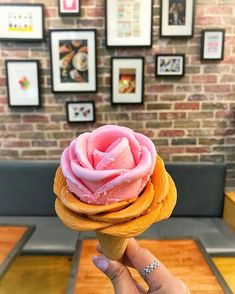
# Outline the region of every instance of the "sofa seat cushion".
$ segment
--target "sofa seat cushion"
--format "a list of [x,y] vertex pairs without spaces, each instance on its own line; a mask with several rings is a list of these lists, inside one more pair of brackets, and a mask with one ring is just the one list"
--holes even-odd
[[63,225],[63,223],[56,217],[14,217],[0,217],[0,224],[18,224],[35,225],[36,227],[34,232],[31,237],[26,244],[23,249],[23,253],[28,254],[73,254],[75,249],[76,241],[78,236],[78,232],[73,231]]

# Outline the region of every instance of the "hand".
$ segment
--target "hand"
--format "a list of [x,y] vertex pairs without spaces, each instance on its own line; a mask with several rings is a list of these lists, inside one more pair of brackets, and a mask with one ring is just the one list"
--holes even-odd
[[[178,279],[172,275],[168,269],[162,264],[157,268],[152,271],[145,279],[145,281],[149,287],[148,291],[147,291],[135,281],[128,270],[127,266],[135,268],[140,274],[146,266],[153,262],[156,258],[151,252],[144,248],[139,247],[139,246],[135,239],[130,239],[126,250],[124,258],[122,263],[115,261],[109,259],[102,255],[93,257],[93,262],[102,272],[108,276],[112,283],[116,294],[125,294],[129,293],[134,294],[144,293],[161,294],[190,294],[190,292],[183,282]],[[102,253],[100,246],[98,244],[97,250]]]

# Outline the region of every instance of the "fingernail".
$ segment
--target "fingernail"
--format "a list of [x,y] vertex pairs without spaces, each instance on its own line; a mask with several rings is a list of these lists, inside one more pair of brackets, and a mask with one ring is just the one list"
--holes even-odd
[[109,264],[107,260],[100,256],[94,256],[92,259],[94,263],[100,270],[104,272],[105,271],[108,269]]

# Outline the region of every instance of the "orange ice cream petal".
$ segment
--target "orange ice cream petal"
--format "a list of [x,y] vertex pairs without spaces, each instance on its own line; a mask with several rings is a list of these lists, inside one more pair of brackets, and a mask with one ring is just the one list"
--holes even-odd
[[126,208],[120,211],[103,214],[89,216],[90,218],[94,220],[107,222],[116,223],[124,222],[129,220],[140,216],[149,206],[152,202],[154,197],[154,190],[151,181],[149,181],[143,194],[137,198],[137,200]]
[[154,170],[152,177],[151,175],[152,182],[154,185],[156,200],[157,202],[161,202],[164,198],[166,195],[168,191],[168,177],[166,172],[164,163],[160,156],[158,154],[156,164]]
[[57,214],[64,224],[70,228],[77,231],[98,230],[96,229],[103,228],[111,225],[109,224],[111,223],[100,222],[91,220],[88,218],[75,213],[65,207],[59,199],[57,198],[55,202],[55,209]]

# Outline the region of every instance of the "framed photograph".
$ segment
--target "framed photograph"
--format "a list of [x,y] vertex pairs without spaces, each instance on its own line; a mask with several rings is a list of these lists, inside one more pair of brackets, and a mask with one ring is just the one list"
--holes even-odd
[[112,99],[111,100],[112,104],[143,104],[144,86],[144,57],[113,57],[111,60],[111,68],[112,76],[111,91],[111,95]]
[[66,103],[67,115],[67,121],[70,123],[76,123],[83,122],[81,123],[88,122],[95,122],[95,111],[94,102],[92,101],[88,101],[84,102],[68,102]]
[[80,15],[80,0],[58,0],[59,10],[59,15],[64,16],[76,16]]
[[97,86],[96,63],[96,30],[50,30],[51,56],[52,84],[52,91],[56,93],[59,92],[95,92]]
[[15,41],[40,41],[44,40],[44,4],[16,4],[12,3],[4,4],[0,3],[0,17],[1,21],[0,32],[0,40]]
[[32,106],[40,106],[41,104],[40,98],[39,75],[39,60],[6,60],[6,72],[7,80],[8,102],[9,106],[15,107],[16,106],[25,106],[23,107]]
[[156,55],[156,76],[159,77],[163,76],[180,77],[184,76],[185,69],[184,71],[185,65],[185,55],[183,54],[159,54],[161,55]]
[[204,60],[223,60],[224,56],[224,48],[225,30],[223,29],[205,29],[207,30],[202,30],[201,52],[201,59]]
[[106,0],[105,4],[106,12],[106,47],[152,47],[152,38],[153,0],[111,0],[113,1]]
[[194,21],[194,0],[161,0],[160,29],[160,37],[193,37]]

